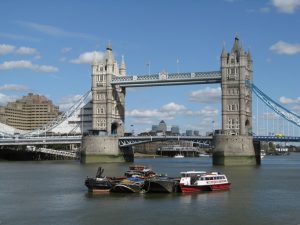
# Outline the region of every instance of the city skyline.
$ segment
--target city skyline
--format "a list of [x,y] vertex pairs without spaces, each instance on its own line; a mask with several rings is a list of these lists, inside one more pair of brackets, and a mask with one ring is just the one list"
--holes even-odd
[[[208,1],[174,1],[170,3],[158,1],[145,2],[135,1],[92,1],[88,4],[80,1],[56,1],[44,3],[33,0],[24,2],[1,1],[0,64],[0,106],[20,98],[30,92],[46,96],[64,111],[91,88],[91,63],[95,58],[102,59],[107,43],[111,41],[115,57],[120,64],[122,55],[125,56],[127,75],[152,74],[165,70],[169,73],[220,70],[220,56],[223,45],[227,51],[231,50],[235,35],[238,35],[244,48],[252,53],[254,66],[254,83],[276,101],[299,114],[300,110],[300,97],[297,84],[300,82],[298,65],[300,49],[300,41],[297,29],[300,1],[283,1],[279,0],[261,1],[228,0]],[[196,130],[209,131],[213,128],[220,128],[221,85],[188,85],[184,86],[140,88],[131,88],[126,91],[126,130],[130,131],[133,124],[136,132],[150,130],[152,125],[164,120],[171,125],[178,125],[183,130]]]

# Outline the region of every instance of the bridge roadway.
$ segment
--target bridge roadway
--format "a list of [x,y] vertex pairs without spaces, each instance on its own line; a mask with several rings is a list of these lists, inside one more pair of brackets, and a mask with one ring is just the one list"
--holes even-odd
[[[30,145],[36,145],[59,144],[81,144],[82,140],[82,135],[78,136],[50,136],[28,137],[24,138],[18,137],[9,137],[11,138],[0,137],[0,146],[7,146]],[[119,137],[119,146],[122,147],[132,146],[138,144],[160,141],[181,141],[179,140],[191,141],[200,145],[205,146],[210,145],[212,140],[212,136],[131,136],[127,137]],[[286,142],[300,142],[300,137],[286,136],[279,137],[275,136],[253,136],[254,141],[263,141]]]
[[118,85],[121,87],[143,87],[150,86],[179,85],[196,84],[221,83],[221,71],[209,71],[207,72],[202,72],[180,73],[170,73],[162,72],[158,74],[147,75],[139,76],[133,76],[113,77],[111,83],[113,85]]
[[28,137],[24,137],[26,138],[20,137],[0,138],[0,146],[8,146],[27,145],[43,145],[50,144],[80,144],[82,141],[82,137],[81,135],[79,136],[46,136]]

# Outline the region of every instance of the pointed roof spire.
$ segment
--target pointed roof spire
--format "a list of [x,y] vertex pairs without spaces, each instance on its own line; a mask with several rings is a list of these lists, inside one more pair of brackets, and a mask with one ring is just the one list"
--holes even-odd
[[248,52],[247,56],[249,61],[252,61],[252,56],[250,52],[250,50],[248,50]]
[[108,50],[112,51],[112,44],[110,40],[109,40],[106,50]]
[[122,55],[121,65],[119,70],[120,74],[120,75],[124,75],[125,77],[126,73],[126,67],[124,57],[124,55]]
[[109,41],[107,46],[105,55],[106,55],[105,57],[107,65],[108,64],[114,64],[114,60],[115,62],[112,50],[112,45],[111,41]]
[[239,39],[237,34],[235,34],[235,39],[234,44],[232,50],[232,52],[239,53],[240,48]]
[[92,65],[97,65],[98,64],[97,59],[97,55],[95,50],[93,53],[93,58]]
[[224,40],[221,54],[221,57],[226,57],[227,55],[227,53],[225,47],[225,42]]
[[122,55],[121,63],[121,67],[119,68],[123,69],[126,69],[124,57],[124,55]]

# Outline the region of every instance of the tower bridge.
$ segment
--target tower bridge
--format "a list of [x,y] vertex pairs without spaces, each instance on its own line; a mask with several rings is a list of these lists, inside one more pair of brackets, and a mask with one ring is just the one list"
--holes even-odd
[[[82,150],[82,161],[89,162],[110,158],[114,161],[123,158],[131,158],[133,153],[128,146],[126,151],[122,151],[118,144],[119,137],[124,137],[125,101],[125,89],[128,87],[137,87],[171,85],[180,85],[199,84],[220,83],[222,91],[222,130],[221,134],[215,135],[213,140],[214,146],[213,163],[225,165],[244,164],[256,164],[256,160],[259,156],[254,152],[252,133],[252,89],[248,84],[252,84],[252,58],[250,52],[246,52],[240,44],[238,37],[235,37],[234,43],[231,51],[227,52],[223,47],[221,54],[221,67],[219,71],[203,72],[175,73],[168,74],[164,71],[158,74],[137,76],[126,76],[126,65],[123,57],[120,68],[114,58],[111,43],[106,48],[105,59],[101,62],[94,62],[92,66],[92,128],[90,131],[90,136],[83,137]],[[112,134],[118,137],[111,137]]]
[[[120,66],[115,62],[111,44],[107,45],[104,61],[92,63],[92,84],[91,91],[87,93],[69,110],[57,119],[43,128],[16,136],[8,133],[8,128],[2,131],[0,125],[0,145],[19,145],[33,143],[82,143],[81,161],[85,163],[94,162],[103,162],[133,160],[133,153],[131,146],[137,144],[163,140],[188,139],[199,144],[208,144],[214,147],[213,152],[213,163],[217,165],[255,165],[260,154],[255,151],[253,141],[271,140],[276,141],[288,141],[299,142],[300,138],[288,136],[282,137],[274,137],[258,135],[253,136],[252,105],[252,92],[256,94],[262,101],[276,113],[286,120],[300,127],[300,116],[286,109],[274,101],[253,84],[253,62],[250,52],[246,52],[239,43],[239,38],[235,37],[232,49],[229,53],[223,47],[220,58],[220,70],[199,72],[169,73],[163,71],[157,74],[145,75],[126,75],[126,66],[123,56]],[[125,105],[125,98],[126,88],[133,87],[141,87],[175,85],[207,84],[220,83],[222,99],[222,128],[220,132],[212,137],[180,137],[170,136],[124,137]],[[61,133],[65,134],[67,127],[71,132],[80,130],[81,134],[60,139],[56,137],[47,136],[48,133],[54,134]],[[77,119],[76,126],[68,128],[68,121],[74,114]]]

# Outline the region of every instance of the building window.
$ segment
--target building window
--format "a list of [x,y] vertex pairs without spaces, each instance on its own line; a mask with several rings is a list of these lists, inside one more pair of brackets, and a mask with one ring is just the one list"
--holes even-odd
[[100,109],[100,113],[103,114],[105,113],[104,107],[101,107]]
[[231,75],[235,74],[236,70],[235,68],[231,68],[230,73],[231,74],[233,74]]
[[101,119],[100,127],[103,128],[107,127],[106,126],[106,120],[105,119]]
[[103,75],[98,75],[97,78],[97,82],[103,82],[104,80],[104,79]]

